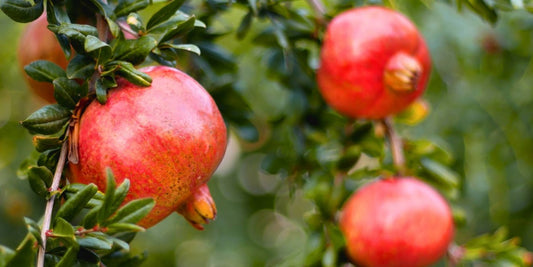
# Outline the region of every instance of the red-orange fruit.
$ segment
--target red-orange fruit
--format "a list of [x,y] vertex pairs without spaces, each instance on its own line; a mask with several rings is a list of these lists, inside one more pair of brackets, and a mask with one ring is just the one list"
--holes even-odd
[[412,177],[402,178],[395,177],[375,181],[361,188],[348,199],[343,208],[340,223],[340,227],[346,239],[347,253],[353,261],[361,266],[400,267],[414,267],[429,266],[439,260],[446,252],[449,245],[453,238],[454,228],[452,214],[448,204],[438,192],[428,185]]
[[36,20],[27,25],[19,41],[17,54],[18,54],[19,67],[24,74],[28,85],[32,92],[39,97],[51,103],[55,102],[53,85],[50,83],[36,81],[26,75],[23,69],[26,65],[36,60],[48,60],[58,65],[62,68],[66,68],[68,62],[65,55],[62,50],[60,45],[54,34],[47,28],[48,24],[46,17],[44,14]]
[[198,229],[203,229],[202,225],[215,217],[216,208],[206,184],[222,159],[227,145],[227,136],[225,123],[214,101],[206,90],[190,76],[174,68],[158,66],[139,69],[152,77],[152,84],[148,87],[136,86],[123,79],[118,79],[118,87],[110,91],[106,105],[93,101],[82,114],[80,122],[78,145],[79,160],[78,164],[70,163],[70,182],[95,183],[101,191],[106,189],[106,168],[110,167],[119,184],[127,177],[131,182],[130,190],[125,201],[141,198],[150,197],[156,201],[154,209],[138,224],[144,227],[150,227],[162,220],[174,211],[178,211]]
[[327,103],[340,113],[353,118],[372,119],[380,119],[400,112],[422,94],[426,87],[431,69],[430,56],[424,40],[412,22],[403,15],[393,10],[376,6],[367,6],[346,11],[335,17],[328,25],[321,50],[321,63],[317,75],[317,79],[320,91]]

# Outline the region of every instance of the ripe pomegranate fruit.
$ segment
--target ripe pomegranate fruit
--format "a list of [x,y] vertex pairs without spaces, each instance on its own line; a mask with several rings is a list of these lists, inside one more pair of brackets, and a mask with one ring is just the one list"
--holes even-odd
[[36,81],[26,75],[23,69],[26,65],[36,60],[47,60],[52,62],[65,69],[68,63],[68,62],[54,34],[47,28],[48,24],[46,16],[43,14],[36,20],[27,25],[20,39],[17,53],[18,55],[19,66],[26,78],[27,83],[31,91],[36,95],[50,103],[55,102],[53,85],[50,83]]
[[431,187],[412,177],[402,178],[394,177],[373,182],[359,189],[344,205],[340,221],[340,227],[346,239],[348,254],[353,261],[363,266],[391,266],[406,267],[428,266],[434,263],[445,254],[453,237],[454,227],[451,211],[446,201]]
[[78,154],[78,163],[69,162],[70,182],[95,183],[101,191],[106,189],[106,168],[110,166],[119,184],[126,178],[130,179],[131,185],[126,201],[140,198],[153,197],[156,203],[152,211],[138,224],[147,228],[156,224],[174,211],[178,211],[198,229],[203,229],[202,223],[206,223],[216,216],[216,208],[206,184],[222,159],[227,145],[227,136],[225,123],[214,101],[206,90],[191,77],[174,68],[158,66],[139,69],[151,76],[153,80],[151,86],[147,87],[136,86],[123,79],[118,79],[118,87],[110,91],[107,103],[103,105],[96,101],[91,102],[82,115],[79,123]]
[[327,103],[340,113],[353,118],[378,119],[400,112],[424,92],[431,69],[430,56],[423,38],[409,19],[397,12],[386,8],[374,6],[367,6],[346,11],[335,17],[328,25],[321,50],[321,64],[317,73],[317,79],[321,93]]

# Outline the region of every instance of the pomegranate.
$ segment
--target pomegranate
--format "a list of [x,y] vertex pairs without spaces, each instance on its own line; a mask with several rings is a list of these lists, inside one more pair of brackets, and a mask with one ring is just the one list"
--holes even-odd
[[131,185],[126,201],[140,198],[151,197],[156,203],[152,211],[138,224],[147,228],[156,224],[174,211],[178,211],[198,229],[203,229],[202,223],[206,223],[216,216],[216,208],[206,184],[223,157],[227,144],[226,127],[222,117],[214,101],[206,90],[191,77],[174,68],[158,66],[139,69],[151,76],[153,80],[151,86],[147,87],[136,86],[123,79],[118,79],[118,87],[110,91],[107,103],[103,105],[96,101],[90,103],[80,118],[78,145],[78,163],[69,162],[70,182],[95,183],[101,190],[105,190],[106,180],[106,168],[110,167],[119,183],[126,178],[130,179]]
[[[56,64],[65,69],[68,63],[65,55],[62,50],[60,45],[54,34],[47,28],[48,24],[46,16],[43,14],[36,20],[27,25],[20,39],[17,53],[18,57],[19,65],[23,73],[25,73],[23,69],[26,65],[36,60],[47,60]],[[36,81],[26,75],[26,80],[30,89],[34,94],[50,103],[55,102],[53,85],[50,83]]]
[[423,266],[428,266],[434,263],[446,253],[448,246],[453,238],[454,227],[451,211],[446,201],[430,186],[412,177],[402,178],[394,177],[373,182],[359,189],[344,205],[340,221],[340,227],[346,239],[348,254],[353,261],[363,266],[408,266],[412,267]]
[[401,111],[422,94],[426,87],[431,69],[430,56],[424,40],[416,28],[410,20],[398,12],[386,8],[375,6],[367,6],[346,11],[335,17],[327,27],[321,51],[321,64],[317,73],[317,79],[320,91],[327,103],[340,113],[353,118],[374,119],[380,119]]

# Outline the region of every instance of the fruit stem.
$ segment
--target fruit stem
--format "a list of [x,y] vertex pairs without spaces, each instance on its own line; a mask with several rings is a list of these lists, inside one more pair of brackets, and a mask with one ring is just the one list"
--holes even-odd
[[[46,234],[49,230],[51,222],[53,209],[55,200],[57,194],[51,194],[50,199],[47,201],[45,211],[41,233],[42,244],[39,248],[37,263],[37,267],[43,267],[44,263],[46,248],[46,241],[47,237]],[[54,192],[58,190],[61,179],[62,173],[64,166],[65,166],[69,142],[65,141],[62,146],[58,162],[53,178],[52,184],[50,188],[49,187],[49,192]]]
[[405,163],[403,148],[403,143],[401,139],[398,135],[394,128],[391,117],[388,117],[380,121],[384,127],[391,151],[394,165],[399,175],[404,175],[406,170]]

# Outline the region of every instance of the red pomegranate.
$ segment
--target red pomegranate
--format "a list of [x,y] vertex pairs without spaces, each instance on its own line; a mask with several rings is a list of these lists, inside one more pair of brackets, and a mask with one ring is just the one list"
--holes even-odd
[[50,83],[36,81],[26,75],[23,69],[26,65],[36,60],[47,60],[59,65],[62,69],[66,68],[68,62],[65,55],[62,50],[60,45],[54,34],[47,28],[48,24],[46,16],[43,14],[36,20],[27,25],[20,39],[18,47],[18,55],[19,67],[24,74],[29,87],[34,94],[50,103],[55,102],[53,85]]
[[400,112],[423,93],[426,87],[431,69],[430,56],[424,40],[416,28],[410,20],[398,12],[386,8],[375,6],[367,6],[346,11],[335,17],[328,26],[321,51],[321,63],[317,76],[320,91],[327,103],[340,113],[353,118],[378,119]]
[[202,223],[206,223],[215,217],[216,209],[206,184],[222,159],[227,145],[226,127],[222,117],[214,101],[206,90],[191,77],[174,68],[158,66],[139,69],[151,76],[153,80],[151,86],[147,87],[136,86],[123,79],[118,79],[118,87],[110,91],[107,103],[103,105],[94,101],[88,106],[81,117],[79,128],[78,148],[79,160],[77,164],[70,162],[70,182],[95,183],[101,190],[105,190],[106,180],[106,168],[110,167],[119,183],[126,178],[130,179],[131,185],[126,201],[148,197],[154,198],[156,204],[152,211],[138,224],[144,227],[151,227],[166,217],[174,211],[178,211],[198,229],[203,229]]
[[340,221],[340,227],[346,239],[348,254],[353,261],[361,266],[400,267],[415,267],[428,266],[436,262],[446,253],[448,246],[453,239],[454,227],[451,211],[446,201],[430,186],[412,177],[402,178],[394,178],[382,179],[371,183],[359,189],[344,205]]

